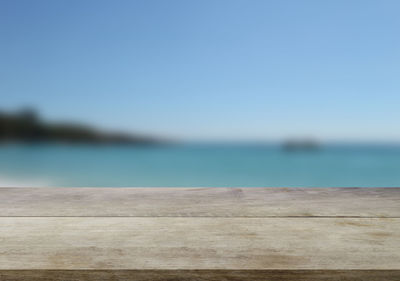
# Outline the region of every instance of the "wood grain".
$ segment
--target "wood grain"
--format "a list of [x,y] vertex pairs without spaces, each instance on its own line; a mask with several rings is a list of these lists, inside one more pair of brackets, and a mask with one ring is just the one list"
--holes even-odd
[[30,280],[47,281],[107,280],[146,281],[226,280],[313,281],[319,280],[342,281],[352,280],[385,281],[400,280],[400,188],[162,188],[0,188],[0,281]]
[[384,269],[389,270],[400,269],[400,219],[364,218],[360,219],[344,218],[159,218],[36,218],[0,218],[0,269],[197,269],[339,269]]
[[396,281],[400,280],[400,270],[297,270],[6,270],[0,272],[0,280],[5,281],[52,281],[56,280],[69,281],[241,281],[245,280],[258,281]]
[[400,217],[400,188],[0,188],[0,216],[94,216],[113,217],[117,216],[150,217],[297,217]]

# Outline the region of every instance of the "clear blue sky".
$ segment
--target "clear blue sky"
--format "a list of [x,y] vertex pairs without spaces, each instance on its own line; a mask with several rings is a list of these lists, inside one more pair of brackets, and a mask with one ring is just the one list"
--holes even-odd
[[141,0],[118,1],[52,0],[0,0],[0,109],[14,109],[27,104],[39,108],[44,117],[53,120],[75,120],[105,128],[112,128],[187,139],[229,139],[272,140],[295,136],[314,136],[323,140],[369,140],[400,141],[400,0],[337,0],[331,1],[311,0],[208,0],[157,1]]

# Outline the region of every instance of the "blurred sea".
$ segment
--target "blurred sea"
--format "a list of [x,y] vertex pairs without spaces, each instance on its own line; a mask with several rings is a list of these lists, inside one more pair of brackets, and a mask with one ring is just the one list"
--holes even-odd
[[0,186],[44,186],[59,187],[64,186],[81,187],[249,187],[400,187],[400,146],[392,145],[326,145],[315,151],[284,151],[277,145],[232,144],[228,145],[212,144],[199,144],[146,147],[122,146],[96,146],[82,145],[78,146],[56,145],[0,145]]

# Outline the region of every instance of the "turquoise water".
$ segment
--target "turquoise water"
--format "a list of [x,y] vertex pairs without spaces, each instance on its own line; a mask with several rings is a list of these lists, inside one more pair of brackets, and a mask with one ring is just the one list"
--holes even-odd
[[77,186],[102,187],[111,186],[115,187],[134,186],[148,187],[153,186],[202,187],[217,186],[248,187],[259,186],[282,187],[389,187],[400,186],[400,146],[356,145],[336,145],[326,146],[315,152],[286,152],[275,145],[192,145],[149,147],[109,146],[78,146],[44,145],[27,146],[19,145],[0,146],[0,186]]

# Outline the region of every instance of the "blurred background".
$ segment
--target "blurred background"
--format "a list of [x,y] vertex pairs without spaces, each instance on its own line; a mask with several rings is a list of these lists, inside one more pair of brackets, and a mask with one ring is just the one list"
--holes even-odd
[[154,0],[58,0],[2,0],[0,4],[0,186],[99,186],[123,187],[128,186],[190,186],[353,187],[373,187],[400,186],[400,36],[399,0],[349,0],[324,1],[310,0],[220,0],[216,1]]

